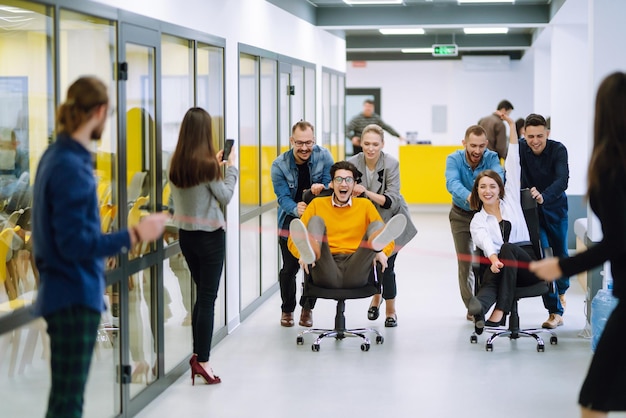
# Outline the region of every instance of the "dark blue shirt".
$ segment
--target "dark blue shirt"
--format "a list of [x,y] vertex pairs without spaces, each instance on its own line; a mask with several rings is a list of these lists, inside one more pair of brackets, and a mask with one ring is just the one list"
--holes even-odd
[[32,238],[36,264],[40,275],[40,282],[35,308],[37,313],[44,316],[69,307],[79,305],[101,312],[105,309],[103,297],[105,288],[104,271],[104,258],[130,247],[130,237],[127,230],[109,234],[102,234],[91,153],[67,134],[60,134],[56,142],[49,146],[39,162],[34,187],[32,215]]
[[568,207],[567,198],[565,192],[568,186],[569,173],[567,149],[562,143],[548,139],[543,152],[539,155],[535,155],[525,140],[519,140],[520,147],[521,173],[521,188],[528,188],[536,187],[543,197],[545,203],[538,205],[540,213],[540,222],[553,223],[567,217]]

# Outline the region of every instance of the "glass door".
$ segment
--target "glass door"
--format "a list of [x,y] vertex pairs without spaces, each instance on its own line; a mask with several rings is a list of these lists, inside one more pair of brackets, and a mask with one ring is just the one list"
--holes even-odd
[[[161,207],[162,174],[160,156],[160,136],[157,131],[160,108],[157,101],[159,73],[158,59],[160,40],[158,32],[125,24],[121,26],[120,60],[118,66],[119,83],[120,151],[120,184],[127,186],[120,194],[120,201],[124,203],[120,223],[124,226],[131,226],[138,223],[143,216]],[[130,407],[122,409],[131,415],[148,401],[148,388],[162,373],[163,358],[156,353],[163,353],[162,346],[163,302],[162,264],[158,253],[164,247],[162,242],[151,244],[140,244],[129,250],[118,291],[120,302],[120,332],[126,344],[122,344],[121,361],[122,404]]]

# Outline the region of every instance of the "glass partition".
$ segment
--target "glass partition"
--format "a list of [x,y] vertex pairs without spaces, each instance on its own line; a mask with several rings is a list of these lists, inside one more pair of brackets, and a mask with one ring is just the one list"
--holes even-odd
[[[217,150],[223,148],[225,131],[224,116],[224,49],[199,42],[197,48],[196,82],[197,100],[197,105],[207,110],[212,118],[213,142]],[[226,326],[225,287],[225,281],[226,269],[223,269],[215,305],[214,324],[214,334]],[[239,146],[236,140],[235,147]]]
[[[162,122],[163,203],[172,214],[176,211],[170,198],[170,188],[168,178],[169,160],[176,147],[181,123],[187,110],[194,106],[194,54],[193,43],[189,40],[168,35],[163,35],[161,41],[162,66],[161,64]],[[163,279],[164,293],[164,360],[166,373],[186,358],[192,345],[191,324],[192,300],[192,283],[191,274],[184,257],[179,253],[164,261]],[[178,241],[178,230],[170,220],[163,238],[166,246]]]
[[32,200],[32,186],[38,161],[53,136],[54,124],[54,101],[51,75],[55,59],[52,53],[52,10],[40,5],[14,0],[7,4],[0,0],[0,225],[0,257],[8,261],[0,264],[0,317],[34,302],[38,285],[38,276],[32,255],[32,244],[30,240],[30,208]]

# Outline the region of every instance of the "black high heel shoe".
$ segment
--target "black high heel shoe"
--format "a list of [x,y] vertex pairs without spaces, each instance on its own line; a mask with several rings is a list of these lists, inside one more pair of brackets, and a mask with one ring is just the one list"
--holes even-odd
[[484,325],[488,327],[493,327],[506,326],[506,315],[503,315],[502,319],[498,322],[487,320],[484,323]]

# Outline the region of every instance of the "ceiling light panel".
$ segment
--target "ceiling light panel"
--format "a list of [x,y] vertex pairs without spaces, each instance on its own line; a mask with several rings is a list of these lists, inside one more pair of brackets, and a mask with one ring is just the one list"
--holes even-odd
[[387,28],[385,29],[379,29],[379,32],[384,35],[421,35],[425,34],[425,33],[424,29],[420,28]]
[[514,0],[457,0],[458,4],[470,4],[489,3],[505,3],[512,4],[516,1]]
[[401,49],[401,52],[404,53],[419,53],[432,54],[433,50],[433,48],[431,47],[427,47],[423,48],[407,48]]
[[465,34],[507,34],[509,29],[505,27],[488,27],[484,28],[476,27],[473,27],[469,28],[464,28],[463,30]]
[[399,4],[403,4],[403,0],[343,0],[343,2],[349,5],[382,5]]

